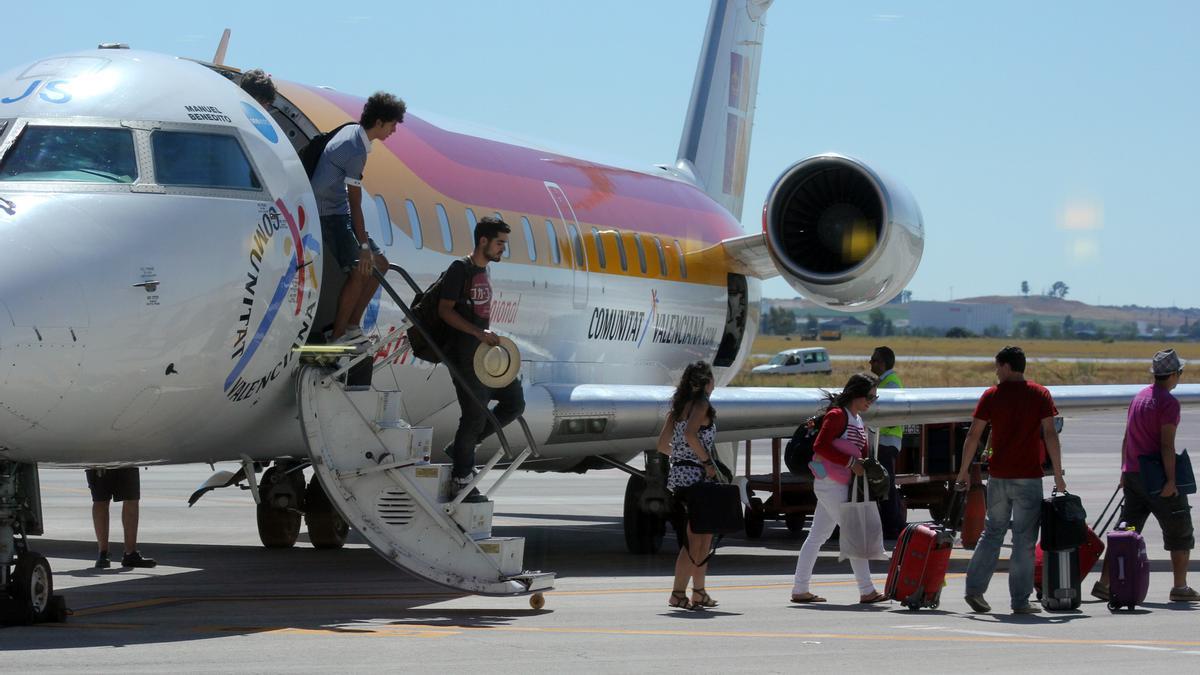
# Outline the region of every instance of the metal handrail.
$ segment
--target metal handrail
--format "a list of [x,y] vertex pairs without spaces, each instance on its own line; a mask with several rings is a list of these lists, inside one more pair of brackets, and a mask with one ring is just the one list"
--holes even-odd
[[[455,383],[464,384],[465,379],[434,340],[428,330],[418,319],[410,307],[398,295],[385,278],[384,273],[374,268],[373,273],[380,285],[400,308],[413,327],[419,330],[434,352],[441,360]],[[516,464],[518,459],[524,461],[519,454],[513,452],[498,420],[485,402],[479,400],[470,387],[462,387],[470,397],[472,401],[482,409],[490,422],[496,429],[496,434],[506,456]],[[540,457],[540,453],[527,424],[521,415],[517,419],[526,438],[527,446],[533,457]],[[394,263],[389,263],[389,270],[399,273],[416,293],[422,292],[420,288],[406,270]],[[482,478],[482,473],[476,478]]]

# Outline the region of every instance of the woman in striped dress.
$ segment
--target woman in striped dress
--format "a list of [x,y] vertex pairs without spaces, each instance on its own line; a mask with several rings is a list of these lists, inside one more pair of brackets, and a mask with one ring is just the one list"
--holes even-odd
[[[813,488],[817,503],[809,533],[798,555],[791,600],[796,603],[824,602],[825,598],[813,594],[809,588],[813,569],[821,547],[825,544],[838,524],[839,506],[848,500],[848,486],[852,475],[861,475],[863,471],[862,461],[867,455],[867,432],[861,416],[876,399],[877,378],[868,372],[852,375],[840,393],[828,395],[829,404],[813,447],[814,459],[809,466],[814,475]],[[886,599],[873,585],[867,560],[851,558],[850,563],[858,584],[861,603],[875,603]]]

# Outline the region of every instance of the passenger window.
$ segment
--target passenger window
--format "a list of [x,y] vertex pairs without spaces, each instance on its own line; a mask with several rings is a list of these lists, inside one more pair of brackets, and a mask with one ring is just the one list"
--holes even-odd
[[198,132],[156,131],[151,135],[156,180],[159,184],[172,186],[250,190],[260,190],[262,186],[237,139],[229,135]]
[[474,231],[478,221],[475,214],[471,208],[466,208],[467,239],[471,242],[471,249],[473,251],[477,243],[474,236]]
[[447,252],[453,251],[453,244],[452,233],[447,213],[443,205],[438,202],[435,206],[436,213],[442,232],[444,247]]
[[[503,253],[503,257],[507,259],[511,257],[512,244],[510,243],[506,245]],[[493,215],[496,219],[506,222],[500,212],[494,212]],[[510,237],[511,240],[511,234]]]
[[552,258],[555,265],[560,265],[562,261],[562,256],[556,230],[552,221],[548,219],[545,222],[548,236],[550,243],[550,247],[552,254]]
[[628,264],[626,251],[623,236],[619,229],[616,233],[616,242],[620,265],[622,271],[628,271]]
[[522,223],[527,244],[529,258],[531,262],[536,262],[537,258],[536,242],[534,236],[532,227],[528,218],[524,216],[521,216]]
[[567,227],[570,238],[574,260],[574,264],[577,269],[586,269],[586,261],[584,257],[582,239],[577,229],[574,225],[568,224]]
[[688,275],[687,270],[684,250],[683,248],[678,240],[673,240],[678,252],[680,272],[682,278],[686,279]]
[[817,363],[817,358],[816,354],[810,353],[804,355],[804,361],[806,364]]
[[653,237],[659,260],[659,265],[661,276],[666,277],[668,276],[668,270],[667,261],[663,245],[661,241],[658,237]]
[[647,265],[646,256],[641,236],[634,232],[633,238],[637,251],[641,273],[646,275],[647,271]]
[[423,235],[421,230],[421,226],[418,213],[414,203],[411,199],[406,199],[406,209],[409,221],[415,248],[419,249],[423,248]]
[[388,208],[385,199],[380,195],[376,195],[374,199],[376,203],[382,239],[380,243],[384,246],[392,246],[394,239],[394,232]]
[[592,228],[593,237],[597,252],[598,263],[601,269],[606,269],[606,259],[603,242],[600,231],[596,228]]
[[0,181],[60,181],[111,184],[130,184],[139,177],[133,136],[131,130],[119,128],[31,126],[27,126],[0,165]]

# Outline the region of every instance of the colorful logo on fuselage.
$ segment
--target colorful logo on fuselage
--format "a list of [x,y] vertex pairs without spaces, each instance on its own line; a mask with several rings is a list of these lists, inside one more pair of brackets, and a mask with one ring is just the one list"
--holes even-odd
[[253,126],[269,141],[274,144],[278,143],[279,137],[272,123],[263,113],[260,109],[253,104],[242,101],[241,105],[246,116]]
[[[253,233],[249,257],[248,283],[244,286],[245,291],[231,358],[236,363],[224,382],[227,397],[234,401],[243,401],[253,396],[286,371],[292,359],[294,349],[304,344],[316,310],[317,296],[312,293],[306,306],[305,299],[306,277],[312,258],[306,259],[306,250],[316,254],[320,252],[320,244],[312,234],[303,233],[307,217],[300,206],[295,217],[280,199],[263,214]],[[243,373],[269,332],[291,289],[295,283],[295,303],[292,316],[306,315],[289,348],[272,369],[261,376],[245,379]],[[288,265],[279,279],[267,306],[252,334],[250,328],[261,264],[276,233],[285,229],[291,234],[290,253]]]

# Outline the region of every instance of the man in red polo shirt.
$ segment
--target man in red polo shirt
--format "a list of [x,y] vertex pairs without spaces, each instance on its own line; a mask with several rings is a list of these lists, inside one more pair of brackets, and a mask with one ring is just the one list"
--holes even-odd
[[994,357],[998,384],[985,391],[978,402],[963,450],[962,464],[957,479],[956,489],[966,490],[969,469],[985,426],[990,422],[993,453],[990,460],[985,527],[968,567],[965,600],[974,612],[990,612],[991,608],[983,596],[994,573],[1003,541],[1011,523],[1013,534],[1009,573],[1009,587],[1013,614],[1029,614],[1041,611],[1028,601],[1033,589],[1034,554],[1043,496],[1043,455],[1048,454],[1052,462],[1056,490],[1067,490],[1062,472],[1060,443],[1053,423],[1058,411],[1049,392],[1045,387],[1024,378],[1026,358],[1022,348],[1009,345]]

